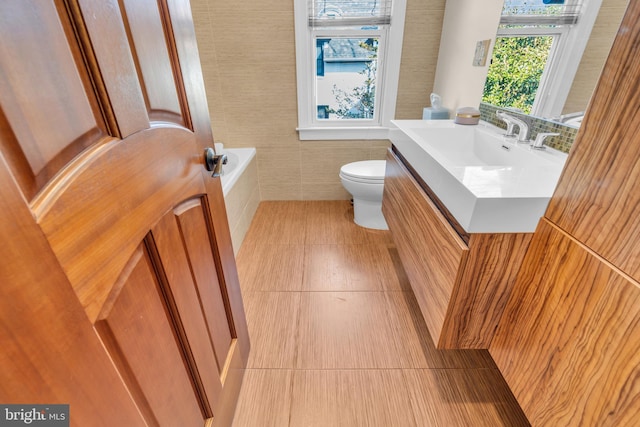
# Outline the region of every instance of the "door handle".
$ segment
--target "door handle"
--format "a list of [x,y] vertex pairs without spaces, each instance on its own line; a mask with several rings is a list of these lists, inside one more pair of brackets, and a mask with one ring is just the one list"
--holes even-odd
[[212,173],[212,177],[217,177],[221,176],[222,172],[222,166],[227,164],[228,160],[227,155],[223,154],[217,155],[214,150],[214,149],[209,147],[205,149],[205,163],[206,169]]

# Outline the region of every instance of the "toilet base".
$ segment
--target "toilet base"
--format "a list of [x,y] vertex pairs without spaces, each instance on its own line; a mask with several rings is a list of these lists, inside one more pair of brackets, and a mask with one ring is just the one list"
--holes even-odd
[[389,230],[385,219],[382,213],[382,206],[381,201],[374,202],[360,199],[354,199],[353,201],[354,211],[354,222],[358,225],[367,228],[379,230]]

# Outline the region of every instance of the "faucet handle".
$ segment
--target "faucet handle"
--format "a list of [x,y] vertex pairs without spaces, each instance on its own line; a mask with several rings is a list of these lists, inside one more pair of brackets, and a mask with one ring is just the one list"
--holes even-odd
[[506,137],[514,137],[516,136],[515,129],[515,123],[511,118],[505,111],[501,110],[496,110],[496,116],[500,119],[506,123],[506,131],[504,135]]
[[538,133],[534,142],[531,147],[535,149],[547,149],[544,145],[545,139],[548,137],[557,136],[561,135],[558,133]]

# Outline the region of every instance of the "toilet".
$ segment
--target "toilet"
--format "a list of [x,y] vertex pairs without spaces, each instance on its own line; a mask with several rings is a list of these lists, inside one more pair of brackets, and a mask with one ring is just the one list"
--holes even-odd
[[350,163],[342,166],[339,174],[343,187],[353,196],[354,214],[354,221],[357,225],[368,228],[382,230],[388,229],[385,219],[382,213],[382,200],[386,160],[369,160]]

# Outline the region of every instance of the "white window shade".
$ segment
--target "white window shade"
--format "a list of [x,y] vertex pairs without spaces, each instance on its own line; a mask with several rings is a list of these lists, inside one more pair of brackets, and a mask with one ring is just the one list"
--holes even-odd
[[542,0],[505,0],[504,6],[501,17],[500,24],[505,25],[572,25],[577,23],[581,15],[583,0],[566,0],[561,4],[552,0],[545,2]]
[[336,27],[376,25],[385,25],[391,23],[392,0],[308,0],[309,22],[309,27]]

